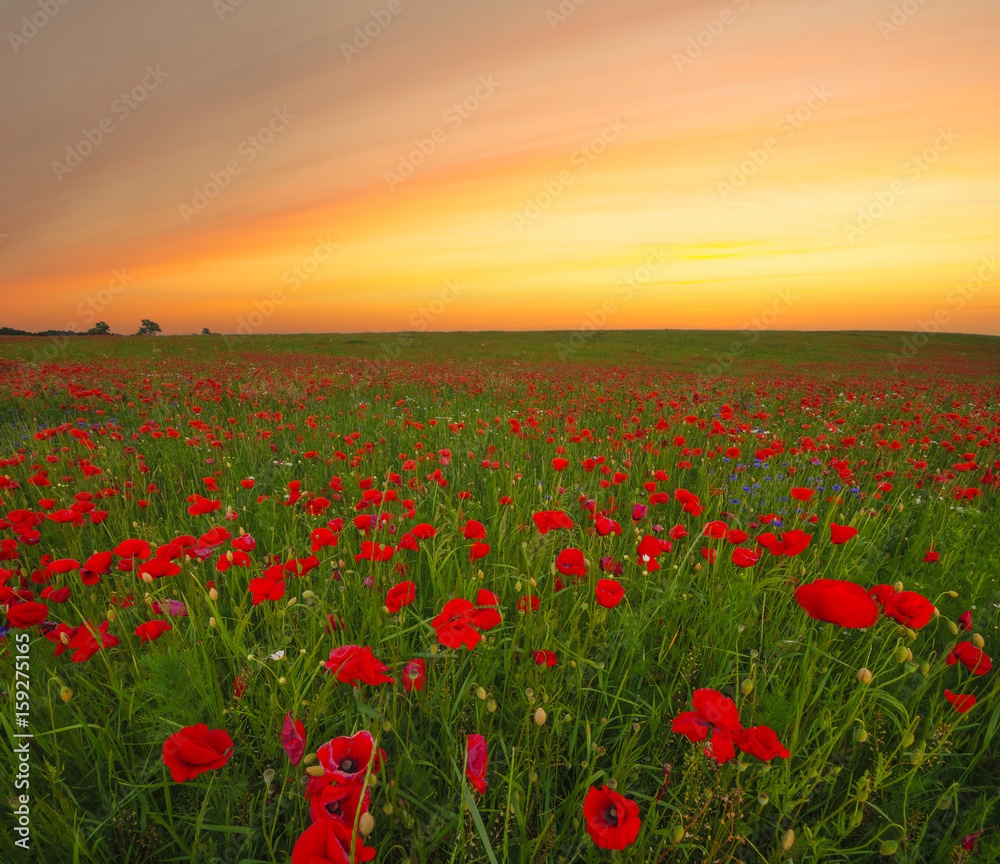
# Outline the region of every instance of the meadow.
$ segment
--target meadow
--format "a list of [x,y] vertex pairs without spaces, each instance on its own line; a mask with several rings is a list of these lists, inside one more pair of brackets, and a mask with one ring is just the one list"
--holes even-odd
[[567,862],[986,862],[1000,858],[1000,685],[992,665],[1000,605],[1000,339],[934,334],[899,364],[900,334],[639,331],[624,333],[500,333],[0,339],[0,674],[3,708],[1,859],[5,862]]

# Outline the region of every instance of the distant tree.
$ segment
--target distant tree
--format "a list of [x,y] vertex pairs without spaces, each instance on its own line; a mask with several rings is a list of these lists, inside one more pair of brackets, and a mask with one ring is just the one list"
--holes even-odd
[[212,335],[210,328],[206,327],[204,327],[201,335],[205,336]]
[[142,319],[141,325],[136,335],[149,335],[163,332],[162,331],[160,325],[148,319]]
[[86,331],[86,335],[110,335],[111,331],[110,327],[105,321],[98,321],[93,327]]

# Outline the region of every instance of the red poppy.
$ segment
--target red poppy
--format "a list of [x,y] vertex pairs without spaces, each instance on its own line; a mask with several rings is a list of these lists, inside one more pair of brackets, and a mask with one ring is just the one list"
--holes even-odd
[[187,508],[187,512],[192,515],[202,515],[214,512],[221,508],[221,501],[208,499],[198,494],[193,494],[186,499],[191,506]]
[[9,626],[19,629],[26,629],[45,620],[48,613],[48,607],[44,604],[33,601],[24,601],[8,607],[7,614],[7,621]]
[[690,741],[695,743],[705,740],[711,732],[713,738],[705,751],[706,755],[721,763],[735,757],[732,734],[741,731],[741,727],[736,706],[732,700],[709,688],[703,688],[695,691],[692,697],[694,711],[683,712],[675,718],[672,724],[672,731],[685,735]]
[[225,730],[209,730],[206,724],[197,724],[182,729],[165,740],[162,750],[163,761],[169,769],[173,780],[180,783],[193,778],[206,771],[221,768],[228,762],[233,750],[233,742]]
[[559,472],[563,471],[569,465],[569,461],[564,458],[560,457],[556,457],[551,462],[553,469]]
[[390,560],[394,556],[395,548],[391,546],[385,546],[374,541],[363,541],[361,545],[362,551],[354,556],[357,563],[363,560],[369,560],[377,562],[382,562]]
[[936,562],[940,559],[940,553],[930,548],[926,553],[922,560],[925,562],[932,563]]
[[948,665],[953,665],[960,661],[974,674],[979,675],[986,674],[992,667],[992,661],[985,653],[970,642],[964,641],[957,644],[947,656],[946,661]]
[[142,624],[137,627],[134,634],[140,637],[140,643],[157,639],[166,631],[172,629],[172,625],[162,620],[153,620]]
[[437,529],[426,523],[421,523],[414,526],[410,531],[416,539],[429,539],[435,536],[437,532]]
[[473,544],[469,551],[469,555],[470,561],[475,561],[484,557],[489,553],[491,548],[489,544],[476,541]]
[[545,650],[535,650],[533,655],[536,665],[549,667],[558,664],[557,655],[553,652]]
[[485,775],[488,758],[486,741],[483,735],[477,734],[472,734],[467,736],[467,744],[465,766],[465,774],[473,788],[481,794],[485,793],[486,785]]
[[812,619],[838,624],[843,627],[854,628],[862,628],[870,626],[877,620],[879,613],[879,606],[862,587],[852,582],[833,579],[820,579],[797,588],[794,595],[795,599]]
[[959,713],[964,713],[971,709],[976,704],[977,699],[974,695],[968,694],[953,694],[950,690],[945,689],[944,694],[946,698],[952,705],[955,711]]
[[301,761],[304,752],[305,736],[304,726],[300,720],[293,718],[290,712],[284,717],[281,736],[281,743],[292,765],[297,766]]
[[573,521],[565,512],[557,510],[550,510],[548,511],[540,511],[533,514],[532,518],[541,534],[544,534],[551,530],[573,527]]
[[114,548],[113,552],[116,556],[128,558],[148,558],[150,555],[150,546],[146,541],[135,539],[128,539],[121,542]]
[[931,602],[918,593],[905,591],[896,593],[894,587],[887,585],[876,585],[868,592],[882,607],[885,614],[905,626],[915,629],[920,629],[928,623],[933,615],[935,608]]
[[463,536],[467,539],[480,540],[485,539],[486,535],[485,527],[481,522],[474,520],[468,520],[463,529]]
[[332,739],[317,750],[317,757],[327,774],[343,785],[350,785],[360,782],[370,770],[371,776],[379,773],[385,759],[384,750],[375,747],[373,735],[368,730],[362,730],[351,736],[343,736]]
[[794,500],[801,501],[808,501],[815,494],[814,490],[802,487],[793,487],[790,491],[790,495]]
[[775,732],[767,726],[756,726],[734,732],[733,737],[734,743],[744,752],[755,756],[763,761],[770,761],[777,756],[788,758],[790,754],[789,750],[781,744]]
[[584,801],[583,808],[586,830],[598,848],[613,850],[623,850],[635,841],[641,827],[641,821],[637,804],[604,785],[599,791],[596,786],[591,786]]
[[357,686],[357,682],[373,685],[393,683],[395,679],[384,674],[390,668],[377,660],[368,646],[347,645],[331,650],[330,654],[325,666],[334,676],[337,681]]
[[329,818],[321,818],[312,823],[298,838],[292,852],[291,864],[345,864],[352,861],[366,862],[375,858],[376,849],[365,846],[362,838],[353,834],[353,819],[349,825],[339,819]]
[[478,589],[476,603],[479,607],[486,606],[498,606],[500,602],[498,596],[494,593],[486,589]]
[[783,532],[781,541],[776,541],[770,545],[769,549],[771,553],[777,555],[796,556],[805,550],[811,541],[812,536],[798,529],[793,529],[787,532]]
[[602,606],[608,608],[614,608],[620,603],[624,595],[624,590],[620,583],[616,580],[610,579],[599,579],[596,585],[595,590],[597,602]]
[[415,582],[411,581],[407,581],[398,583],[389,590],[386,596],[386,605],[392,615],[398,612],[402,607],[411,604],[415,598]]
[[732,560],[735,565],[744,568],[752,566],[759,561],[759,554],[752,550],[741,547],[736,547],[732,553]]
[[455,598],[446,603],[440,614],[433,619],[432,624],[437,633],[438,641],[448,647],[457,648],[463,644],[471,651],[483,637],[474,628],[485,630],[502,623],[501,615],[493,608],[477,608],[470,602],[462,598]]
[[285,591],[285,584],[283,580],[269,576],[262,576],[251,580],[247,588],[253,596],[253,605],[256,606],[265,601],[270,601],[274,602],[283,598]]
[[971,610],[967,610],[957,619],[957,623],[960,629],[967,632],[971,632],[972,628],[971,615]]
[[562,550],[556,558],[556,568],[562,575],[573,576],[582,576],[586,574],[586,564],[583,552],[573,547]]
[[831,543],[837,545],[845,543],[854,536],[858,534],[858,529],[848,526],[844,526],[831,522]]
[[522,612],[533,612],[538,610],[540,606],[540,600],[537,596],[531,595],[524,595],[518,600],[517,609]]
[[63,574],[80,568],[79,562],[74,559],[57,559],[49,562],[45,568],[51,573]]
[[404,688],[409,692],[413,690],[421,691],[424,687],[425,679],[425,660],[417,658],[409,661],[405,664],[402,677]]

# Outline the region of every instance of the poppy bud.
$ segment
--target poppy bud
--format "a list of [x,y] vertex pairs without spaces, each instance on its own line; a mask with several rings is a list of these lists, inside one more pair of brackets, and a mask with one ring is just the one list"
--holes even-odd
[[228,562],[232,563],[233,559],[233,555],[232,551],[228,551],[225,555],[224,557],[226,558]]
[[866,668],[863,668],[858,671],[856,676],[858,681],[863,684],[869,684],[872,679],[872,674],[870,670]]
[[213,628],[217,628],[218,625],[216,620],[215,617],[210,617],[209,620],[209,626]]
[[984,639],[979,633],[975,633],[971,640],[975,647],[982,649],[984,647],[985,643]]
[[72,689],[64,685],[60,690],[59,695],[63,702],[68,702],[72,699],[73,693]]
[[219,593],[214,587],[210,589],[209,594],[210,599],[214,602],[218,600]]
[[306,772],[311,776],[319,777],[325,775],[325,768],[321,765],[312,765],[306,768]]
[[476,694],[478,699],[482,700],[486,700],[486,690],[481,686],[477,688]]
[[908,658],[908,650],[902,645],[898,645],[895,651],[894,655],[897,661],[901,663],[906,661]]
[[898,594],[904,590],[903,581],[897,581],[894,585],[894,589]]
[[948,620],[948,628],[952,635],[958,635],[959,629],[957,625],[954,621]]
[[298,600],[297,596],[292,596],[287,602],[287,606],[290,607],[296,604]]
[[154,577],[148,572],[144,572],[141,577],[146,584],[154,582]]
[[534,720],[537,726],[542,726],[546,723],[547,715],[545,711],[541,706],[535,712],[534,716]]
[[685,830],[683,825],[678,825],[674,828],[673,835],[673,842],[678,843],[682,841],[684,837]]
[[108,609],[106,617],[108,621],[113,623],[117,619],[117,614],[116,609],[112,608]]
[[909,732],[904,733],[902,737],[901,742],[902,747],[908,747],[912,745],[914,741],[914,737],[913,733]]
[[317,761],[317,755],[314,751],[314,753],[310,753],[305,756],[302,761],[304,765],[311,765],[312,763]]
[[925,677],[929,675],[930,671],[930,665],[927,661],[923,661],[920,665],[919,668],[921,672]]
[[795,840],[795,833],[793,829],[789,828],[783,834],[781,842],[781,846],[784,851],[790,850],[794,844]]
[[492,713],[496,711],[497,707],[498,707],[496,701],[491,699],[487,704],[487,710]]
[[957,598],[959,593],[953,590],[950,590],[947,592],[950,598]]
[[741,692],[746,696],[750,694],[753,690],[753,684],[752,680],[748,678],[744,680],[741,684]]
[[868,738],[868,734],[864,727],[859,727],[855,729],[854,736],[854,740],[859,743],[865,743]]
[[268,788],[272,784],[275,774],[274,769],[266,769],[263,773],[263,778],[266,785]]
[[890,856],[895,854],[898,848],[898,843],[893,840],[886,840],[881,843],[879,853],[883,856]]

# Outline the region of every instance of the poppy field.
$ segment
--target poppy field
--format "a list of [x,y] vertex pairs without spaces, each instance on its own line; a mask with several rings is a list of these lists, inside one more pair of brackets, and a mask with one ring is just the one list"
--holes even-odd
[[0,348],[0,555],[0,654],[4,862],[605,862],[986,862],[1000,857],[1000,670],[993,669],[1000,600],[1000,365],[994,340],[966,343],[959,359],[933,347],[898,367],[864,361],[860,352],[805,357],[810,334],[767,341],[729,369],[705,373],[706,343],[660,355],[653,335],[640,351],[591,341],[567,362],[556,359],[547,334],[517,335],[503,359],[415,352],[366,359],[343,339],[319,352],[276,338],[227,350],[198,339],[83,340],[42,363],[13,341]]

